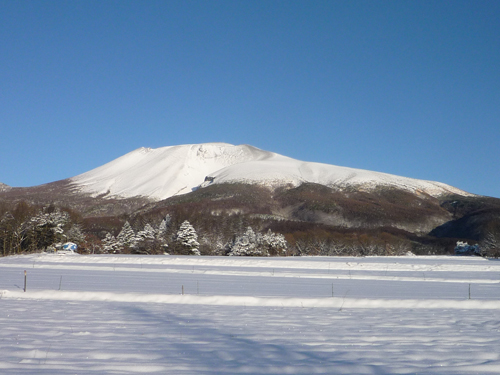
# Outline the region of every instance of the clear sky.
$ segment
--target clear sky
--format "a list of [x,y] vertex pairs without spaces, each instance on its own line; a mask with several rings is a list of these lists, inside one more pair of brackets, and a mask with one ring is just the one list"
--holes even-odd
[[58,1],[0,0],[0,182],[13,186],[31,186],[71,177],[100,166],[136,148],[210,142],[248,144],[298,159],[390,173],[403,176],[443,182],[477,194],[500,197],[500,1],[424,1],[270,1],[213,1]]

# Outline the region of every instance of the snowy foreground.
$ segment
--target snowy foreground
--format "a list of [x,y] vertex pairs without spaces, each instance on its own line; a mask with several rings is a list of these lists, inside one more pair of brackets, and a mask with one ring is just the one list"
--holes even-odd
[[[191,374],[500,374],[500,262],[478,258],[441,257],[305,258],[242,258],[214,257],[45,255],[0,258],[0,374],[130,374],[134,373]],[[27,292],[23,291],[25,269],[27,274]]]

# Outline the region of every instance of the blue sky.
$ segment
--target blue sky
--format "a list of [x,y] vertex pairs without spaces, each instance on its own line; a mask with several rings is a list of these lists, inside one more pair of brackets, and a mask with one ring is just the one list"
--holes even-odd
[[137,148],[209,142],[248,144],[298,159],[364,169],[447,183],[473,193],[500,197],[500,1],[236,1],[0,1],[0,181],[12,186],[31,186],[71,177],[99,166]]

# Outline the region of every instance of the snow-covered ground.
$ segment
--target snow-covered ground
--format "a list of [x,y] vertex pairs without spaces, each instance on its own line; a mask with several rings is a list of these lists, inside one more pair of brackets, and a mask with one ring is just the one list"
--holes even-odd
[[[335,258],[331,257],[273,258],[184,257],[164,256],[104,256],[52,255],[45,254],[0,258],[0,374],[130,374],[134,373],[191,374],[500,374],[500,262],[478,258],[442,257],[403,257]],[[27,291],[24,293],[24,270],[27,276]]]

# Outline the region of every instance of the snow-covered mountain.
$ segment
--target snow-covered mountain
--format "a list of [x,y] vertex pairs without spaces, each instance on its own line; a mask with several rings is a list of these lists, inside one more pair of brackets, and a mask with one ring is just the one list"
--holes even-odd
[[377,172],[312,162],[305,162],[247,145],[234,145],[223,143],[207,143],[164,147],[155,149],[147,148],[140,148],[95,169],[69,179],[75,189],[95,195],[106,195],[110,197],[126,197],[143,196],[158,200],[177,195],[189,193],[197,188],[219,183],[240,182],[276,187],[286,185],[297,186],[305,182],[315,183],[339,189],[353,187],[367,191],[380,187],[393,187],[417,193],[424,193],[434,196],[453,193],[466,196],[471,194],[442,183],[408,178]]

